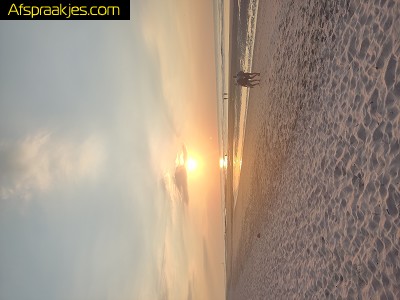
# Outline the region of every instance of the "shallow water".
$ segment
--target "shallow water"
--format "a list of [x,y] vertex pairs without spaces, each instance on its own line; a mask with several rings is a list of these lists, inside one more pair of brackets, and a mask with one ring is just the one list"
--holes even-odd
[[[234,87],[237,89],[232,94],[228,96],[228,100],[224,100],[232,84],[232,76],[240,70],[247,72],[252,71],[253,51],[256,31],[258,4],[258,0],[238,0],[238,9],[235,21],[238,25],[238,30],[236,38],[233,42],[235,49],[230,49],[231,42],[230,39],[231,30],[230,25],[230,3],[222,0],[215,2],[216,63],[217,83],[218,117],[220,148],[220,155],[222,159],[228,153],[228,101],[234,101],[234,117],[233,149],[229,149],[233,151],[233,187],[234,203],[236,204],[237,195],[240,179],[244,141],[245,137],[246,119],[249,94],[249,88]],[[225,191],[224,191],[226,176],[226,164],[221,170],[221,192],[224,203]],[[237,65],[237,69],[230,70],[232,60],[238,60],[233,65]]]
[[[258,0],[252,0],[244,4],[243,1],[239,1],[239,31],[243,29],[243,33],[237,35],[237,43],[239,46],[239,51],[238,55],[240,70],[247,72],[252,72],[252,67],[253,53],[256,31],[258,4]],[[243,148],[245,137],[246,120],[249,94],[250,89],[238,87],[239,90],[235,98],[230,100],[235,101],[234,139],[233,144],[233,184],[234,206],[236,205],[242,162]],[[235,74],[238,70],[232,70],[231,74]],[[241,20],[245,20],[246,24],[241,24]],[[245,10],[241,10],[240,7],[245,7]],[[244,18],[241,14],[246,14]],[[225,76],[229,76],[229,74],[225,74]]]

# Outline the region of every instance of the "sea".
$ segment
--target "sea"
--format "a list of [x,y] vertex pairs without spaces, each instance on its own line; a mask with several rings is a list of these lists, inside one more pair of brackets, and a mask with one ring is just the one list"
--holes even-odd
[[[234,119],[229,121],[234,122],[233,145],[233,185],[234,207],[236,206],[240,177],[244,142],[245,138],[246,119],[249,96],[249,89],[235,86],[233,77],[238,71],[242,70],[248,72],[252,71],[252,65],[254,45],[256,32],[257,16],[259,0],[236,0],[232,1],[220,0],[214,0],[214,8],[215,54],[215,59],[217,79],[218,118],[220,155],[222,204],[225,208],[225,201],[228,158],[228,109],[234,109]],[[228,105],[232,101],[235,105]]]

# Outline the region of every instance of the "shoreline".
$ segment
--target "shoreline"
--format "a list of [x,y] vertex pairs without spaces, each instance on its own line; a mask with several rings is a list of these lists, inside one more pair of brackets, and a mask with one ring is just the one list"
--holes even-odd
[[[228,290],[230,279],[230,275],[232,267],[231,252],[230,252],[232,241],[233,208],[234,199],[233,198],[233,146],[234,124],[235,115],[234,114],[234,104],[231,100],[228,103],[228,157],[226,182],[225,199],[226,218],[225,237],[225,253],[226,275],[226,290]],[[237,55],[237,51],[232,50],[237,46],[236,40],[231,37],[235,35],[237,30],[236,26],[236,22],[234,22],[234,16],[238,10],[236,1],[232,1],[230,7],[230,45],[229,44],[231,57],[228,76],[229,80],[232,76],[233,65],[232,58]],[[230,98],[234,95],[234,89],[231,83],[229,85],[228,94]]]
[[[234,205],[233,177],[234,143],[234,128],[237,117],[235,114],[235,104],[230,100],[228,110],[228,164],[227,168],[226,195],[227,222],[226,235],[226,273],[227,291],[231,283],[231,273],[236,269],[233,265],[236,259],[235,258],[240,237],[238,239],[236,232],[240,232],[240,228],[237,228],[237,223],[234,222],[235,219],[241,220],[243,217],[243,208],[248,204],[241,199],[237,202],[238,210],[235,210]],[[229,74],[230,78],[240,69],[240,65],[238,57],[239,47],[236,40],[231,39],[231,52],[231,60],[230,69],[233,73]],[[236,1],[233,6],[231,5],[232,20],[231,31],[231,35],[237,35],[238,25],[239,20],[235,19],[232,17],[238,13],[238,6]],[[238,87],[232,84],[230,84],[229,95],[234,95],[235,99],[239,97]],[[269,6],[270,18],[274,17],[276,13],[276,4]],[[240,182],[239,184],[237,197],[239,198]],[[250,91],[249,100],[251,97],[253,88]],[[247,126],[245,130],[247,131]]]

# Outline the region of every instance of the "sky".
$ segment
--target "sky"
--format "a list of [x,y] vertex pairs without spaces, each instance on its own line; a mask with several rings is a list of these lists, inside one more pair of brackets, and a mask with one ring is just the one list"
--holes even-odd
[[[0,31],[0,299],[41,299],[224,299],[224,250],[219,176],[216,81],[214,57],[213,1],[153,0],[132,0],[131,21],[2,21]],[[186,147],[191,164],[187,171],[188,203],[184,202],[175,180],[176,160],[182,150],[182,144]]]

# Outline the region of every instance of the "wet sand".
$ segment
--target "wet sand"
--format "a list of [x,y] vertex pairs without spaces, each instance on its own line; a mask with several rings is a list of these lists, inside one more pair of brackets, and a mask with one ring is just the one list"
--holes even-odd
[[[316,1],[260,1],[252,71],[263,73],[261,85],[251,90],[247,115],[246,130],[241,177],[236,208],[232,204],[231,182],[227,182],[227,217],[226,240],[227,270],[227,294],[229,299],[400,299],[400,51],[400,1]],[[228,131],[229,139],[233,138],[231,121]],[[227,173],[230,179],[233,167],[229,165]],[[228,121],[234,117],[230,108]]]

